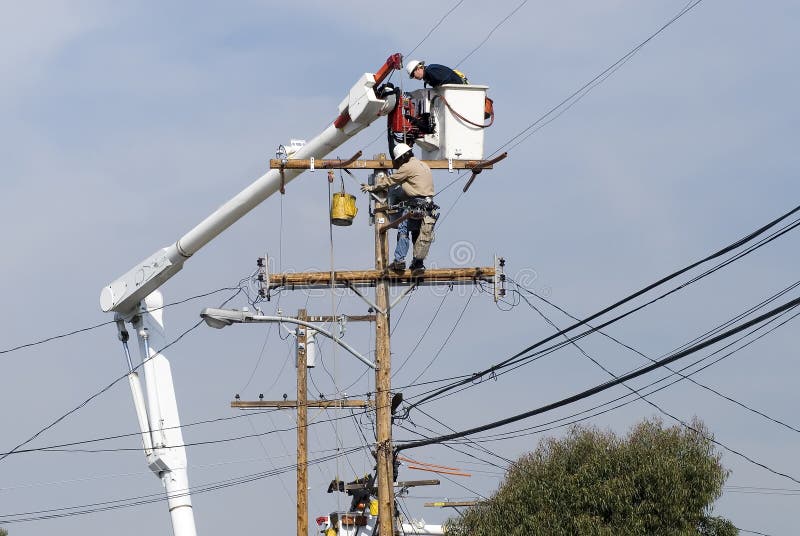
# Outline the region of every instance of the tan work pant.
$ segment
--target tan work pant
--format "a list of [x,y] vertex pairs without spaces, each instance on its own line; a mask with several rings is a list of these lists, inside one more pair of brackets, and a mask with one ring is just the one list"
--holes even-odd
[[425,215],[421,223],[419,234],[413,245],[413,256],[415,259],[424,260],[427,256],[431,245],[435,238],[434,231],[434,227],[436,220],[433,216]]

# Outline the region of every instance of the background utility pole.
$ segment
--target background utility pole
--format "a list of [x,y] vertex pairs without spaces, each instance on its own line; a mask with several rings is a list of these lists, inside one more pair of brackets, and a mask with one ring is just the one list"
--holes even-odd
[[[308,413],[307,398],[307,354],[308,328],[300,325],[297,330],[297,473],[297,536],[308,536],[308,486],[307,463],[307,417]],[[307,321],[306,309],[299,309],[297,316],[298,320]]]
[[[376,401],[377,438],[376,451],[380,536],[394,536],[394,485],[390,398],[391,365],[390,348],[388,284],[385,278],[378,278],[376,285],[376,351],[375,355],[376,367]],[[380,232],[387,219],[386,213],[381,210],[386,204],[375,202],[375,270],[382,273],[387,269],[388,247],[388,232]]]
[[[265,401],[262,394],[257,401],[241,401],[238,396],[231,403],[231,408],[246,409],[277,408],[295,408],[297,412],[297,536],[308,536],[308,459],[307,444],[308,408],[321,409],[366,408],[374,406],[371,401],[351,399],[308,400],[307,392],[307,378],[310,355],[309,342],[313,343],[314,334],[324,333],[306,326],[298,326],[295,332],[297,339],[297,400]],[[295,320],[306,322],[317,322],[330,323],[347,321],[363,321],[372,322],[376,320],[373,315],[309,316],[305,309],[300,309]]]

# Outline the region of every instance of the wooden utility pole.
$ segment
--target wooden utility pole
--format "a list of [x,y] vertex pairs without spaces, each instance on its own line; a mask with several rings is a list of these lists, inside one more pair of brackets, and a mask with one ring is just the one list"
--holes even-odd
[[[307,417],[308,413],[307,402],[307,354],[308,328],[301,325],[297,331],[297,536],[308,536],[308,486],[307,463]],[[306,309],[299,309],[297,319],[303,321],[307,320]]]
[[[488,283],[493,285],[495,302],[505,295],[504,259],[497,257],[492,267],[429,269],[419,276],[412,276],[410,271],[396,272],[388,270],[388,230],[397,226],[388,221],[386,203],[375,198],[374,214],[375,250],[375,270],[310,272],[269,274],[266,260],[259,265],[264,269],[259,276],[261,283],[260,295],[268,299],[272,292],[278,289],[295,290],[314,288],[348,288],[375,309],[375,315],[356,319],[374,320],[376,327],[375,358],[376,463],[379,527],[379,536],[395,536],[394,454],[392,442],[390,324],[390,309],[412,290],[420,286],[437,285],[472,285]],[[271,167],[281,169],[387,169],[392,167],[392,161],[377,155],[374,160],[358,161],[360,153],[348,160],[270,160]],[[307,424],[305,413],[301,424],[301,374],[303,383],[302,388],[305,394],[305,370],[298,370],[298,536],[306,536],[300,532],[300,474],[305,478],[307,459],[300,449],[300,429],[304,432]],[[506,157],[504,153],[492,160],[468,161],[449,160],[428,162],[429,166],[436,169],[470,169],[473,173],[470,184],[478,173]],[[392,304],[389,300],[390,286],[405,286],[406,290]],[[375,287],[375,302],[371,301],[357,289]],[[303,412],[311,404],[303,397]],[[253,403],[245,407],[266,407],[261,403]],[[316,321],[322,321],[316,317],[303,317]],[[269,402],[275,407],[279,407],[280,403]],[[304,502],[308,493],[304,487]],[[282,407],[291,406],[287,401]],[[298,368],[301,359],[298,353]]]
[[[372,401],[349,399],[319,400],[309,401],[307,394],[308,343],[310,339],[308,326],[299,326],[296,331],[297,341],[296,363],[297,367],[297,400],[267,401],[261,399],[257,401],[244,401],[237,399],[231,402],[231,407],[241,409],[278,408],[296,408],[297,412],[297,536],[308,536],[308,469],[307,441],[308,407],[324,409],[349,408],[367,408],[373,406]],[[306,309],[299,309],[296,319],[307,322],[334,322],[346,319],[353,321],[375,321],[375,315],[342,315],[338,317],[330,316],[308,316]]]
[[[376,451],[380,536],[394,536],[394,480],[391,420],[391,369],[388,285],[386,279],[381,278],[376,281],[376,350],[375,354],[376,368],[376,432],[377,436]],[[382,225],[386,223],[385,212],[379,210],[385,205],[376,202],[375,231],[375,271],[386,272],[388,265],[388,233],[381,232]]]

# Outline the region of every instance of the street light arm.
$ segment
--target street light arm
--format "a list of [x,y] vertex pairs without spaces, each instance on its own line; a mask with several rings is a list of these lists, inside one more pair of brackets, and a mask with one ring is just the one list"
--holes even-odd
[[369,367],[375,369],[376,365],[358,352],[348,344],[329,332],[312,323],[301,320],[291,317],[260,315],[256,315],[248,311],[226,309],[208,308],[204,308],[200,315],[206,322],[209,326],[220,329],[228,325],[235,323],[287,323],[304,326],[312,329],[335,342]]

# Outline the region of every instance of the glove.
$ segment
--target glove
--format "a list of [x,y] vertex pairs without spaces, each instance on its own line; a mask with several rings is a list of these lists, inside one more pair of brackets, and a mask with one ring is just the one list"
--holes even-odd
[[373,192],[375,191],[375,187],[364,183],[362,183],[360,187],[361,191],[365,193]]

